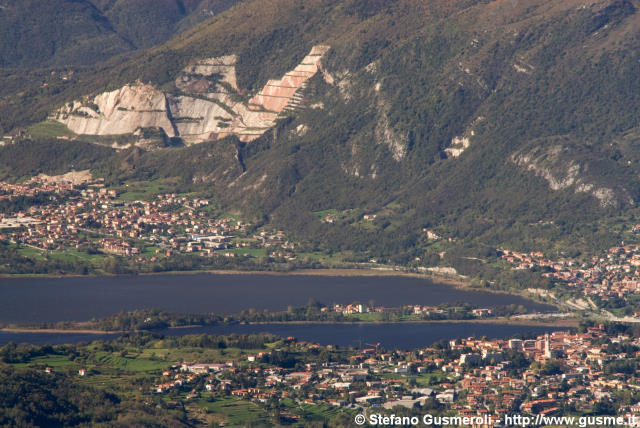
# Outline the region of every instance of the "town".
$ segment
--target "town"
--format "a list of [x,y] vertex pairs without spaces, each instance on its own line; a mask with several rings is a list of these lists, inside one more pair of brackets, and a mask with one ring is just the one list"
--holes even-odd
[[[351,350],[343,362],[330,359],[334,347],[299,341],[292,337],[278,343],[278,348],[270,351],[243,355],[242,359],[213,362],[177,362],[162,372],[161,380],[149,391],[156,394],[181,393],[188,399],[205,396],[214,397],[232,396],[262,405],[276,402],[289,403],[288,409],[301,405],[327,405],[360,412],[367,408],[398,411],[398,407],[417,412],[424,410],[446,410],[468,417],[492,415],[494,421],[505,415],[516,413],[534,415],[584,414],[593,411],[627,417],[640,411],[640,387],[637,359],[640,354],[640,340],[622,332],[607,331],[603,325],[594,325],[579,332],[557,331],[535,337],[490,340],[474,337],[452,340],[414,351],[384,350],[379,343],[368,348]],[[330,356],[327,361],[277,364],[283,353]],[[287,419],[298,417],[286,410],[280,417]]]
[[173,193],[160,194],[148,200],[119,200],[117,191],[107,187],[99,180],[65,178],[38,176],[23,184],[0,183],[0,203],[5,202],[9,208],[16,208],[15,212],[0,212],[0,241],[6,241],[43,251],[74,249],[95,254],[101,253],[134,258],[138,262],[148,261],[152,262],[178,254],[194,253],[204,256],[222,255],[227,257],[248,256],[251,249],[264,249],[264,253],[278,259],[295,260],[294,245],[288,240],[283,231],[269,232],[257,229],[250,223],[226,216],[217,218],[208,209],[210,200]]
[[[640,245],[624,245],[610,248],[604,255],[593,257],[590,263],[580,263],[576,260],[568,259],[552,260],[545,258],[543,252],[536,252],[526,253],[508,250],[501,250],[501,258],[514,266],[518,269],[539,271],[541,276],[551,281],[565,285],[570,290],[577,292],[585,298],[573,303],[574,309],[597,308],[594,298],[603,303],[614,301],[621,299],[626,301],[632,296],[640,294]],[[634,317],[639,317],[640,313],[635,313]]]
[[76,345],[36,346],[10,344],[0,348],[0,370],[5,365],[18,373],[27,369],[51,378],[99,388],[113,386],[113,374],[118,373],[118,391],[129,391],[149,408],[182,409],[188,418],[208,424],[231,426],[294,424],[307,427],[313,421],[331,421],[330,426],[348,426],[357,414],[454,416],[491,420],[490,424],[474,425],[479,427],[504,426],[499,421],[509,417],[535,417],[607,415],[637,422],[640,411],[640,337],[637,329],[623,324],[584,323],[572,330],[553,328],[548,333],[496,339],[481,337],[452,338],[414,349],[388,349],[380,342],[347,347],[310,342],[291,337],[284,338],[265,333],[256,334],[161,336],[150,333],[141,333]]

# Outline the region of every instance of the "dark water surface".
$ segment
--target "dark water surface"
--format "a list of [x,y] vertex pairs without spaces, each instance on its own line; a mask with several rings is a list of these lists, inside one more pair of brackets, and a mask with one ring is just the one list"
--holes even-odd
[[394,307],[405,304],[437,305],[443,303],[466,302],[484,307],[511,304],[518,304],[537,311],[553,310],[551,306],[539,304],[518,296],[457,289],[444,284],[435,283],[425,279],[406,277],[339,277],[303,275],[218,274],[170,275],[151,275],[111,277],[37,278],[0,278],[0,323],[32,323],[66,321],[82,321],[109,316],[122,311],[153,308],[161,308],[177,313],[216,313],[229,314],[252,308],[259,310],[285,310],[288,305],[305,306],[311,297],[324,304],[375,301],[376,305]]
[[[300,340],[315,342],[325,345],[330,344],[359,347],[379,343],[387,349],[397,348],[410,349],[428,346],[440,340],[472,336],[494,338],[505,338],[528,333],[540,334],[556,330],[566,330],[568,328],[460,322],[462,323],[445,322],[441,323],[366,324],[294,324],[232,325],[212,326],[192,328],[159,330],[155,333],[171,336],[180,336],[190,334],[228,334],[235,333],[244,334],[266,332],[284,337],[293,336]],[[29,343],[39,345],[73,343],[115,339],[118,335],[102,335],[67,333],[63,334],[31,333],[8,333],[0,331],[0,347],[11,341],[18,343]]]

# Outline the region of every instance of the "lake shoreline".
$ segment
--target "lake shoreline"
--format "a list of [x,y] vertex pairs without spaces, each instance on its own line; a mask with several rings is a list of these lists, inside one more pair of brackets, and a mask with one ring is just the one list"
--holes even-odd
[[[251,309],[273,313],[285,312],[290,307],[302,308],[312,299],[327,305],[367,301],[371,304],[388,309],[408,305],[437,305],[467,302],[475,308],[483,308],[519,305],[527,309],[528,313],[555,313],[559,310],[551,305],[538,302],[523,292],[519,294],[477,287],[473,284],[449,278],[436,278],[430,275],[386,270],[323,269],[319,270],[300,270],[288,273],[275,272],[222,270],[203,272],[189,272],[190,276],[166,274],[62,278],[16,278],[0,284],[0,327],[37,329],[48,326],[57,330],[92,330],[100,325],[95,320],[105,319],[121,312],[156,309],[175,314],[204,314],[233,315]],[[363,317],[366,322],[379,322],[383,317]],[[357,322],[349,319],[346,324]],[[65,325],[71,319],[73,324]]]
[[428,273],[410,272],[388,268],[367,268],[363,269],[355,268],[321,268],[319,269],[299,269],[288,271],[258,270],[238,270],[234,269],[214,270],[170,271],[135,273],[118,275],[114,274],[87,275],[71,274],[0,274],[0,278],[7,279],[42,279],[53,278],[57,279],[70,278],[87,278],[144,276],[167,275],[185,276],[202,274],[221,275],[259,275],[282,276],[316,276],[339,277],[408,277],[435,280],[439,282],[460,285],[468,285],[469,283],[463,278],[451,278],[453,277]]
[[[476,324],[501,324],[517,326],[542,326],[575,328],[579,326],[580,320],[575,318],[569,318],[550,321],[540,320],[524,320],[504,318],[486,318],[482,319],[460,320],[422,320],[400,321],[393,322],[387,321],[347,321],[343,322],[327,321],[299,321],[277,322],[262,322],[240,323],[244,325],[356,325],[400,325],[405,324],[409,325],[414,324],[463,324],[467,323]],[[0,328],[0,332],[11,333],[32,333],[55,334],[90,334],[94,335],[109,334],[126,334],[146,332],[155,333],[158,331],[150,330],[116,331],[107,331],[91,329],[45,329],[18,327],[7,327],[5,328]],[[186,326],[168,327],[168,329],[173,330],[206,327],[202,325],[190,325]],[[224,324],[219,324],[213,326],[226,325]]]
[[581,321],[577,318],[556,319],[552,321],[546,320],[526,320],[503,318],[484,318],[480,319],[458,319],[428,320],[390,321],[348,321],[344,322],[324,321],[292,321],[270,322],[257,322],[245,323],[248,325],[360,325],[389,325],[412,324],[463,324],[467,323],[476,324],[499,324],[523,326],[529,326],[578,327]]
[[111,335],[116,334],[121,334],[132,333],[130,332],[106,331],[101,330],[83,329],[41,329],[33,328],[35,329],[25,328],[17,328],[10,327],[6,328],[0,328],[0,332],[9,333],[24,333],[33,334],[37,333],[50,334],[85,334],[98,335],[107,334]]
[[355,268],[324,268],[322,269],[302,269],[283,272],[279,271],[259,270],[209,270],[175,271],[114,275],[105,274],[101,275],[43,275],[31,274],[23,275],[1,274],[0,279],[53,279],[76,278],[107,278],[130,277],[138,276],[143,277],[167,275],[183,276],[202,275],[232,275],[255,276],[263,275],[268,276],[308,276],[331,277],[400,277],[421,279],[449,286],[459,289],[523,297],[536,302],[548,305],[556,306],[556,305],[539,299],[536,295],[532,295],[519,289],[508,290],[473,287],[468,278],[447,276],[430,273],[409,272],[398,270],[382,268],[378,269],[372,268],[361,269]]

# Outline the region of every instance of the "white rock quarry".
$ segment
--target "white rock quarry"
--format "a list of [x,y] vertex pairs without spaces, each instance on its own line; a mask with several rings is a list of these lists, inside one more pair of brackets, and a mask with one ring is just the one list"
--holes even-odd
[[234,134],[242,141],[249,142],[256,139],[274,126],[277,118],[286,111],[292,111],[299,107],[303,97],[301,93],[310,78],[320,71],[322,59],[331,47],[315,46],[296,68],[277,80],[269,80],[262,90],[246,103],[239,96],[236,75],[236,65],[238,58],[234,55],[200,60],[184,69],[174,83],[179,93],[175,95],[166,94],[151,85],[138,82],[127,85],[117,90],[100,94],[91,99],[87,96],[84,101],[75,101],[66,105],[54,113],[51,118],[66,125],[76,134],[95,135],[117,135],[133,133],[136,129],[153,127],[162,129],[170,137],[181,137],[187,144],[223,138]]
[[330,48],[327,46],[314,46],[311,51],[295,69],[287,73],[280,80],[269,80],[262,90],[254,97],[249,102],[249,108],[253,110],[258,110],[263,109],[279,113],[288,108],[294,108],[299,105],[300,99],[296,97],[296,92],[300,89],[306,87],[307,81],[319,71],[321,64],[321,60]]
[[169,137],[175,136],[173,125],[167,116],[167,100],[164,94],[150,85],[137,83],[135,84],[127,85],[115,91],[103,93],[97,96],[87,105],[80,102],[74,102],[65,106],[56,113],[55,120],[64,123],[71,130],[77,134],[100,135],[112,135],[132,133],[138,128],[145,127],[156,127],[163,128]]

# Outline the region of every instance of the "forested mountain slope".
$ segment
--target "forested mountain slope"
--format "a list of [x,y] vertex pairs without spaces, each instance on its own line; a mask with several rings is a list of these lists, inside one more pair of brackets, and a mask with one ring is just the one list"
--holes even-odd
[[[252,217],[288,229],[300,241],[319,248],[360,252],[404,263],[424,253],[424,227],[480,249],[506,245],[522,248],[584,248],[608,245],[618,239],[616,221],[634,221],[640,194],[640,163],[638,113],[640,102],[640,17],[637,0],[559,1],[547,0],[515,1],[319,0],[252,0],[211,18],[162,45],[125,60],[78,71],[71,84],[56,83],[30,97],[12,98],[21,108],[11,110],[5,130],[40,120],[67,102],[140,80],[166,91],[185,67],[201,58],[237,55],[237,84],[243,96],[252,97],[270,80],[293,69],[315,44],[332,47],[322,62],[322,72],[311,79],[304,93],[305,107],[280,119],[272,130],[249,143],[230,138],[179,148],[146,151],[135,147],[100,157],[94,169],[112,181],[178,176],[183,182]],[[321,220],[327,209],[340,214],[332,225]],[[363,221],[363,214],[376,214],[374,221]],[[6,97],[0,104],[0,113],[9,105]],[[98,5],[108,12],[113,2]],[[46,168],[46,159],[32,163]],[[10,174],[11,165],[3,165],[4,174]]]
[[40,67],[44,65],[65,66],[90,64],[107,59],[113,56],[143,48],[148,48],[164,42],[181,32],[223,11],[238,2],[237,0],[27,0],[0,0],[0,67]]

